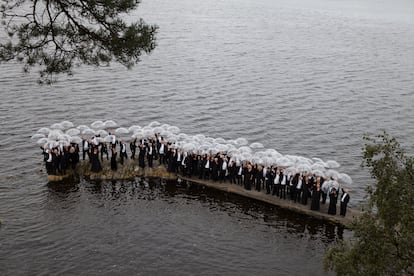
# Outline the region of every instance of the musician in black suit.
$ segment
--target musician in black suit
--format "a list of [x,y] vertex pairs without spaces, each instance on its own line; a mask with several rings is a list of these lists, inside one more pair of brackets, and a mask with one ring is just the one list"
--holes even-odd
[[89,140],[85,138],[83,138],[82,142],[83,156],[83,160],[85,160],[86,153],[87,154],[89,158],[89,153],[90,147]]
[[131,159],[135,159],[136,150],[137,146],[136,143],[136,139],[132,139],[134,140],[131,140],[130,145],[131,155]]
[[349,190],[347,189],[342,189],[343,194],[342,194],[340,202],[340,214],[341,216],[345,216],[346,214],[347,205],[350,199],[349,192]]
[[153,161],[155,152],[155,148],[153,144],[149,142],[147,145],[147,157],[148,165],[151,169],[153,166]]

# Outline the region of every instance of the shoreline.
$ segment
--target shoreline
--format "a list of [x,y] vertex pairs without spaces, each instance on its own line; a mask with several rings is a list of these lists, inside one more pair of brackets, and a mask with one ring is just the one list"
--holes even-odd
[[[279,197],[254,190],[246,190],[243,186],[235,184],[231,184],[227,181],[221,182],[188,177],[173,173],[167,172],[165,167],[161,165],[154,166],[154,168],[148,168],[142,169],[137,166],[135,160],[130,159],[125,161],[125,165],[119,165],[118,171],[111,171],[107,165],[110,162],[106,160],[102,161],[103,168],[102,172],[96,173],[90,172],[90,166],[88,161],[81,161],[77,168],[64,175],[48,175],[49,182],[60,182],[76,175],[84,176],[89,180],[122,180],[133,179],[137,177],[159,178],[169,180],[182,180],[211,188],[225,192],[234,194],[266,203],[275,206],[322,220],[333,223],[340,224],[346,227],[350,226],[353,220],[361,216],[363,212],[356,209],[347,208],[347,212],[345,217],[338,215],[331,215],[327,213],[329,204],[329,198],[325,204],[320,203],[320,211],[310,210],[310,204],[305,205],[293,202],[289,199],[280,199]],[[337,204],[337,213],[339,213],[339,204]]]

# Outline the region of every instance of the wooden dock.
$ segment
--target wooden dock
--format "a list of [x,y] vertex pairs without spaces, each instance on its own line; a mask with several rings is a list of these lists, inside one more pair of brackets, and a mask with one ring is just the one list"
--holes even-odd
[[105,160],[102,165],[104,169],[102,172],[96,173],[90,172],[90,166],[88,161],[82,161],[75,171],[71,171],[67,174],[63,175],[49,175],[48,178],[50,182],[62,181],[74,174],[81,175],[91,180],[110,180],[133,179],[137,177],[160,178],[162,179],[173,180],[181,179],[193,183],[222,191],[228,193],[234,194],[260,201],[296,212],[334,223],[340,224],[349,227],[354,219],[362,215],[362,211],[354,209],[348,208],[345,218],[339,215],[339,203],[337,206],[337,215],[332,215],[328,214],[329,198],[325,204],[320,204],[320,210],[316,211],[310,210],[310,199],[307,205],[296,203],[288,199],[284,199],[265,193],[265,191],[260,192],[253,190],[245,190],[242,186],[225,182],[221,182],[199,179],[198,177],[190,178],[167,172],[165,166],[156,166],[153,168],[147,168],[143,169],[138,167],[135,160],[126,160],[125,165],[118,165],[118,170],[114,172],[110,170],[110,164]]

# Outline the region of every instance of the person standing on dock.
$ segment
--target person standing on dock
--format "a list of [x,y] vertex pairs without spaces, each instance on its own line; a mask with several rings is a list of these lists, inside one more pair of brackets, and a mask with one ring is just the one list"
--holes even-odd
[[254,177],[253,168],[251,164],[248,164],[246,169],[244,173],[244,188],[247,190],[251,190],[251,186],[253,182]]
[[341,216],[345,216],[346,214],[347,205],[350,199],[349,193],[349,189],[342,189],[343,195],[342,193],[340,204],[340,214]]
[[85,160],[86,153],[87,154],[89,158],[89,142],[87,138],[85,137],[84,137],[82,142],[83,156],[83,160]]
[[117,152],[115,148],[111,147],[111,153],[112,151],[111,158],[111,170],[116,171],[117,169],[117,159],[116,161],[117,156]]
[[335,215],[336,215],[336,211],[337,197],[337,191],[336,189],[332,187],[329,192],[329,197],[330,201],[329,203],[328,214]]

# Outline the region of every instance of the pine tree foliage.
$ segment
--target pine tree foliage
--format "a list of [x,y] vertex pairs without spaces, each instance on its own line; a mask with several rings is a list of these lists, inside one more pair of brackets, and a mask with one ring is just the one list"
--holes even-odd
[[142,53],[149,53],[157,46],[155,37],[158,26],[154,25],[148,25],[141,19],[131,23],[126,23],[124,19],[126,15],[138,7],[139,0],[2,0],[0,6],[1,22],[4,32],[0,41],[0,62],[16,61],[23,64],[25,73],[34,67],[39,68],[40,82],[50,82],[56,74],[63,73],[72,74],[73,68],[82,64],[98,66],[107,65],[113,61],[118,62],[129,68],[140,61]]
[[374,137],[365,136],[364,139],[366,143],[363,152],[363,165],[369,168],[372,178],[376,180],[376,184],[367,188],[369,204],[368,210],[353,224],[354,238],[349,242],[342,241],[328,251],[325,257],[325,270],[333,270],[339,275],[414,275],[414,159],[406,155],[398,142],[387,134],[387,132]]

